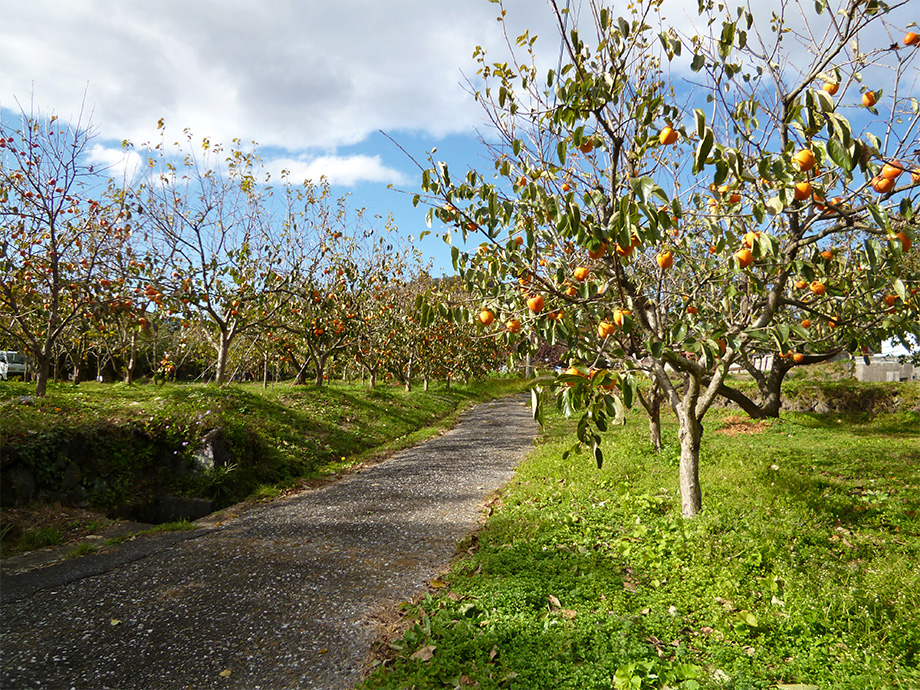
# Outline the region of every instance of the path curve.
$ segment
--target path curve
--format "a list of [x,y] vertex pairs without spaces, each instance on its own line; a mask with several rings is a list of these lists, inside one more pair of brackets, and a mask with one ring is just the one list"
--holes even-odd
[[464,414],[452,430],[329,486],[248,510],[225,524],[184,533],[137,539],[115,553],[89,556],[40,570],[3,577],[0,688],[264,688],[314,688],[328,690],[352,688],[362,677],[365,661],[378,635],[376,620],[386,611],[420,593],[453,556],[457,542],[475,529],[486,497],[508,481],[537,434],[527,401],[519,396],[481,404]]

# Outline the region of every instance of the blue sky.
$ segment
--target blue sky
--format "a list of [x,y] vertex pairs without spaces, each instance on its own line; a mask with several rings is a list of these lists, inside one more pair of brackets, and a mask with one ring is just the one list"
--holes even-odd
[[[424,210],[413,208],[410,196],[387,189],[388,184],[414,192],[420,178],[414,163],[379,131],[384,131],[421,162],[432,147],[455,168],[489,165],[476,137],[483,117],[464,82],[475,77],[474,46],[501,47],[496,5],[481,0],[272,0],[265,2],[220,0],[125,2],[121,0],[0,0],[0,104],[6,121],[22,108],[68,119],[78,114],[84,102],[98,131],[95,153],[100,160],[115,161],[123,138],[139,143],[156,139],[156,122],[164,117],[169,133],[177,137],[186,126],[197,136],[229,144],[233,138],[257,142],[265,164],[314,178],[326,174],[338,195],[348,194],[352,208],[366,207],[372,215],[393,213],[400,231],[417,237],[425,229]],[[546,6],[533,0],[507,2],[520,20],[551,30],[553,19]],[[435,260],[437,270],[449,270],[449,251],[443,242],[430,236],[418,245]]]
[[[483,0],[163,0],[148,2],[117,0],[0,0],[0,103],[5,119],[22,108],[70,118],[85,104],[99,133],[95,154],[102,160],[114,160],[123,138],[138,143],[154,139],[157,120],[164,118],[171,135],[186,129],[217,142],[256,141],[268,167],[285,167],[306,177],[328,176],[337,196],[348,194],[352,208],[365,207],[371,215],[393,214],[402,233],[417,237],[425,229],[424,210],[413,208],[410,196],[387,189],[388,185],[415,192],[420,177],[413,162],[379,131],[383,130],[421,163],[431,148],[457,172],[471,166],[489,174],[492,166],[477,136],[489,134],[480,109],[468,91],[467,79],[475,80],[474,46],[481,45],[497,56],[506,54],[495,5]],[[512,36],[525,27],[541,37],[541,60],[555,68],[559,46],[552,12],[542,0],[505,0]],[[667,0],[667,21],[687,29],[695,19],[696,0]],[[418,244],[435,261],[436,273],[450,272],[448,247],[431,235]],[[588,0],[569,0],[574,13],[588,13]],[[758,3],[759,12],[778,4],[772,0]]]

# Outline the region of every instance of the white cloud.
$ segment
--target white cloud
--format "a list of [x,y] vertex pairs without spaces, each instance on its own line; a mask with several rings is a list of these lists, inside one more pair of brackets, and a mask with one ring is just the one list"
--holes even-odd
[[[476,72],[470,55],[477,44],[495,44],[499,39],[495,5],[479,0],[338,0],[334,2],[211,0],[159,0],[153,4],[118,0],[0,0],[0,106],[14,108],[13,96],[67,117],[79,110],[84,94],[105,137],[142,142],[153,136],[156,123],[162,116],[172,128],[189,128],[196,134],[227,143],[236,137],[293,150],[321,147],[330,148],[362,142],[374,130],[426,132],[433,136],[470,131],[482,118],[478,107],[462,86],[463,74]],[[537,14],[548,19],[545,6]]]
[[109,177],[117,181],[131,181],[141,172],[143,164],[141,156],[136,151],[128,151],[118,148],[107,147],[99,143],[90,148],[87,158],[87,162],[95,167],[97,171],[105,173]]
[[274,159],[266,162],[266,167],[272,174],[273,178],[281,177],[281,170],[286,170],[291,181],[297,183],[306,180],[317,182],[324,176],[331,184],[351,187],[362,182],[371,182],[389,184],[410,184],[409,178],[399,171],[384,165],[379,156],[351,155],[349,156],[323,156],[307,160],[287,158]]

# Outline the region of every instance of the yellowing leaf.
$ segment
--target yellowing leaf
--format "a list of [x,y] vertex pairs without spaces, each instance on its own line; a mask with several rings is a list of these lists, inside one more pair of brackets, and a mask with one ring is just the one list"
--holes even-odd
[[110,622],[112,626],[117,626],[121,624],[123,622],[119,619],[114,619],[113,617]]
[[448,586],[446,583],[439,579],[435,578],[430,581],[429,584],[431,587],[436,589],[445,588]]
[[229,668],[220,672],[219,675],[221,677],[226,678],[230,676],[232,672]]

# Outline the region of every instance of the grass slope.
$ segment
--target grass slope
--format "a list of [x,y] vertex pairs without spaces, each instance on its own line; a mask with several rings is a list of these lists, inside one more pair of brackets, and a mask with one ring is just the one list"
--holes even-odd
[[[277,385],[264,390],[258,384],[221,387],[170,383],[164,386],[83,383],[79,386],[51,385],[46,398],[21,401],[32,390],[25,383],[0,383],[0,446],[5,470],[11,462],[22,464],[49,487],[64,482],[71,472],[70,494],[80,498],[0,511],[0,528],[4,554],[69,541],[108,522],[88,506],[102,512],[125,502],[167,492],[213,499],[219,508],[247,498],[269,498],[315,484],[374,457],[414,444],[449,424],[457,412],[471,404],[522,389],[520,381],[499,378],[446,388],[434,383],[428,393],[418,388],[407,394],[402,387],[379,386],[372,390],[359,384],[332,382],[325,387]],[[233,458],[228,466],[201,473],[176,472],[187,464],[200,438],[214,428],[220,428]],[[74,488],[72,464],[83,466],[78,487]],[[83,503],[82,509],[66,504]]]
[[[704,438],[701,473],[705,511],[693,521],[681,519],[677,481],[678,445],[667,443],[660,456],[651,453],[644,416],[633,412],[627,427],[606,434],[604,467],[599,472],[587,454],[561,461],[573,438],[571,423],[558,417],[551,418],[540,448],[522,465],[491,520],[445,579],[446,587],[406,610],[407,633],[391,645],[389,657],[362,688],[638,688],[919,688],[920,679],[920,416],[912,412],[876,416],[790,413],[777,420],[754,423],[727,411],[712,411]],[[674,438],[674,420],[665,419],[664,439]]]

